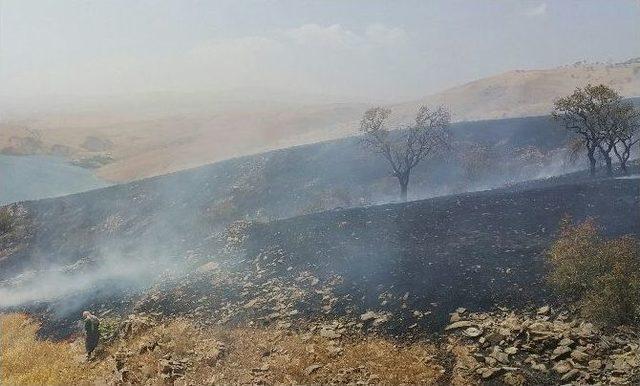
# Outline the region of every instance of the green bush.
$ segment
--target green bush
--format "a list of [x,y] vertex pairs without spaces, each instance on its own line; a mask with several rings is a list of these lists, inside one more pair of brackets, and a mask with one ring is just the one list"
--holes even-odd
[[101,342],[110,342],[115,338],[119,328],[121,321],[119,318],[115,318],[101,318],[100,323],[98,329]]
[[551,270],[548,278],[551,285],[563,295],[576,302],[582,314],[598,324],[605,326],[611,326],[634,323],[640,314],[640,245],[637,239],[627,236],[611,240],[603,238],[592,219],[577,225],[572,224],[568,218],[561,222],[559,236],[552,246],[548,253],[551,265]]

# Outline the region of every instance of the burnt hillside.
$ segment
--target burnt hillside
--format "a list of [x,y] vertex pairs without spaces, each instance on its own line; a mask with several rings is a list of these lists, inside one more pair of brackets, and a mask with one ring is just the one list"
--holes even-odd
[[640,233],[640,188],[637,179],[602,180],[519,190],[504,189],[432,199],[414,202],[326,212],[249,226],[239,239],[244,250],[240,257],[227,260],[214,259],[203,272],[164,283],[139,305],[141,310],[172,314],[186,314],[201,318],[207,323],[259,323],[285,325],[304,323],[308,319],[321,321],[342,320],[341,325],[380,330],[384,333],[416,336],[439,331],[449,320],[449,314],[460,306],[475,311],[489,311],[496,307],[523,308],[557,302],[545,284],[545,251],[555,236],[561,217],[569,215],[577,222],[593,216],[607,236]]
[[[378,157],[363,151],[356,137],[297,147],[235,159],[167,175],[58,198],[26,202],[16,205],[18,227],[12,235],[0,235],[0,281],[23,271],[48,269],[53,265],[63,266],[76,263],[82,259],[101,260],[106,251],[119,255],[139,255],[176,257],[199,246],[205,239],[212,249],[210,236],[223,230],[229,223],[239,219],[267,221],[340,207],[353,207],[388,202],[397,199],[397,183],[389,174],[386,164]],[[545,117],[526,118],[457,123],[452,126],[458,153],[420,164],[413,174],[409,198],[416,199],[477,189],[483,189],[538,177],[558,170],[553,152],[564,144],[567,133]],[[474,160],[461,160],[470,144],[481,144],[493,161],[477,174],[468,175],[464,162],[473,166]]]
[[[277,323],[281,325],[305,324],[309,320],[328,322],[340,320],[352,327],[373,328],[384,333],[418,336],[440,330],[453,310],[461,306],[476,311],[490,310],[496,306],[525,307],[554,301],[544,283],[544,252],[554,237],[560,218],[568,214],[577,221],[594,216],[606,235],[640,234],[640,185],[637,178],[588,180],[576,173],[549,181],[528,182],[520,186],[405,203],[330,211],[263,223],[246,223],[236,231],[225,234],[227,245],[212,245],[196,233],[183,238],[194,242],[189,250],[175,256],[175,261],[193,258],[188,271],[157,277],[147,284],[153,289],[130,289],[122,284],[126,279],[110,278],[94,283],[92,287],[66,294],[30,309],[50,315],[45,321],[44,332],[60,336],[72,331],[78,312],[83,308],[120,313],[136,310],[170,315],[183,314],[192,316],[207,324]],[[134,258],[118,266],[124,271],[131,269],[135,262]],[[71,275],[87,268],[74,266]],[[152,261],[144,269],[153,273]]]

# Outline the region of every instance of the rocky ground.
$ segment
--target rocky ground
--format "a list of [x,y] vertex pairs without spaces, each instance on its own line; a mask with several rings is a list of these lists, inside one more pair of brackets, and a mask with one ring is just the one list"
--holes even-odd
[[491,313],[468,313],[463,308],[451,314],[451,323],[445,329],[449,336],[456,336],[468,347],[471,355],[464,367],[466,373],[483,382],[498,378],[509,384],[637,384],[640,380],[640,342],[638,329],[620,327],[611,331],[603,332],[590,323],[574,317],[568,312],[555,312],[548,306],[543,306],[532,313],[501,310]]
[[[638,329],[626,328],[604,331],[566,310],[556,310],[548,306],[525,311],[500,309],[484,313],[474,313],[460,307],[450,315],[451,323],[444,328],[439,335],[413,341],[391,338],[356,329],[340,321],[318,321],[292,326],[274,322],[263,325],[209,326],[195,321],[190,317],[171,317],[156,313],[139,312],[119,319],[104,314],[101,321],[111,329],[85,372],[84,380],[94,384],[124,385],[279,384],[422,384],[437,385],[608,385],[637,384],[640,380],[640,342]],[[378,316],[369,313],[361,315],[363,321],[380,322]]]

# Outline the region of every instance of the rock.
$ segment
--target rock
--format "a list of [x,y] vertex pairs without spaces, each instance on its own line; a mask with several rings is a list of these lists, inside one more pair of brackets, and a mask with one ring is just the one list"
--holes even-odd
[[564,374],[568,372],[572,369],[571,365],[568,362],[564,361],[560,361],[554,365],[553,370],[559,374]]
[[310,375],[321,367],[323,367],[317,364],[313,364],[307,367],[306,367],[304,371],[305,375],[309,376]]
[[218,268],[218,263],[212,261],[198,267],[196,270],[196,272],[201,273],[210,272]]
[[447,331],[455,329],[465,328],[470,327],[478,325],[477,324],[471,321],[459,321],[451,324],[446,327],[445,326],[445,331]]
[[572,351],[570,356],[572,358],[578,362],[582,362],[583,363],[588,361],[591,356],[583,351],[577,349]]
[[483,379],[487,380],[501,374],[504,371],[500,368],[484,368],[480,369],[482,370],[480,374]]
[[497,364],[497,360],[495,358],[491,357],[484,357],[484,360],[487,365],[491,367],[495,366]]
[[459,314],[464,314],[466,312],[466,308],[460,307],[458,308],[457,308],[455,312]]
[[564,374],[561,378],[561,382],[562,381],[568,382],[566,381],[571,381],[577,378],[580,373],[581,372],[577,369],[572,369]]
[[518,351],[518,349],[517,348],[512,346],[513,347],[509,347],[504,350],[505,353],[511,355],[515,355]]
[[549,314],[550,310],[550,306],[549,308],[548,304],[537,309],[537,314],[540,315],[545,315]]
[[603,365],[602,361],[599,359],[593,359],[588,362],[588,366],[589,370],[593,371],[597,371],[601,369]]
[[511,386],[522,386],[526,384],[526,378],[521,374],[520,374],[513,372],[508,372],[506,373],[505,373],[502,379],[505,384]]
[[373,320],[373,326],[377,326],[382,323],[387,322],[390,318],[390,314],[386,313],[377,313],[373,311],[368,311],[361,315],[360,314],[360,319],[364,322],[371,320]]
[[481,335],[482,335],[482,330],[479,329],[475,327],[468,327],[470,328],[465,329],[464,334],[465,335],[472,338],[475,338]]
[[631,368],[630,367],[627,363],[624,357],[619,357],[614,360],[613,367],[616,370],[620,372],[624,372],[629,370]]
[[545,372],[547,371],[547,368],[545,364],[541,363],[536,363],[531,366],[531,368],[538,371]]
[[341,337],[341,334],[332,329],[326,328],[322,328],[320,331],[320,336],[330,339],[337,339]]
[[498,361],[504,364],[508,364],[509,360],[508,354],[504,353],[499,347],[495,346],[494,346],[491,353],[489,355],[494,358]]
[[551,358],[554,360],[561,360],[569,357],[571,352],[570,348],[566,346],[559,346],[553,350]]
[[461,319],[460,315],[457,313],[453,313],[452,315],[451,313],[450,322],[452,323],[460,321]]
[[360,315],[360,320],[365,321],[367,321],[375,318],[379,315],[376,312],[372,311],[368,311]]
[[568,338],[564,338],[557,344],[560,346],[565,346],[569,347],[573,346],[575,342],[572,340]]

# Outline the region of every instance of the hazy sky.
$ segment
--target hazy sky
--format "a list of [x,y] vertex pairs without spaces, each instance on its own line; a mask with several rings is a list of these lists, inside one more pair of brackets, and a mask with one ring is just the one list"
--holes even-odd
[[0,94],[23,96],[56,94],[83,95],[117,94],[156,91],[216,91],[258,88],[372,99],[407,99],[425,95],[471,80],[509,70],[552,67],[585,59],[591,61],[621,61],[640,55],[640,0],[456,1],[377,1],[367,0],[303,1],[261,1],[112,0],[90,1],[54,0],[1,0]]

